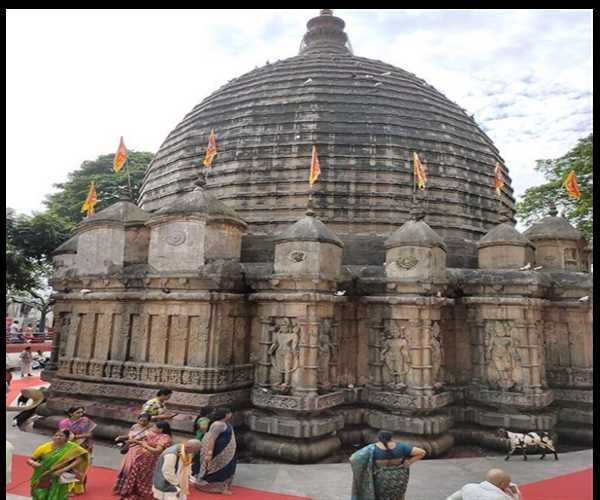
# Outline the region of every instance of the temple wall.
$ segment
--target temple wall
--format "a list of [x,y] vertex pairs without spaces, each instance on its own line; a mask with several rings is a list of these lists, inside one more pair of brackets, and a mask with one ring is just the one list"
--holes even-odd
[[78,239],[77,262],[77,268],[80,274],[106,274],[122,268],[124,264],[125,254],[125,233],[121,228],[108,226],[103,226],[88,230],[80,233]]

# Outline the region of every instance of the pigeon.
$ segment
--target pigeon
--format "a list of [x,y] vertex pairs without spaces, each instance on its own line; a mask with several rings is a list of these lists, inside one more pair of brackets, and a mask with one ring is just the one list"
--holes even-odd
[[528,262],[525,266],[524,266],[519,269],[523,271],[531,269],[531,263]]
[[303,84],[304,85],[312,82],[313,81],[312,78],[308,78]]
[[89,289],[83,289],[79,291],[81,292],[79,293],[84,294],[90,293],[93,291]]
[[590,297],[589,296],[585,296],[580,298],[579,297],[578,302],[585,302],[589,301]]
[[441,291],[438,291],[436,294],[437,297],[442,297],[442,295]]
[[268,393],[268,390],[264,388],[261,388],[262,391],[266,393]]
[[373,77],[374,76],[368,74],[363,77],[367,79],[372,79]]
[[532,268],[536,271],[538,271],[542,269],[544,267],[540,265],[541,266],[539,266]]
[[354,385],[353,384],[349,384],[347,387],[351,389],[355,388],[354,387]]
[[373,86],[377,87],[383,84],[381,83],[383,82],[378,82]]
[[382,73],[381,76],[390,76],[391,74],[391,72],[389,71]]
[[335,295],[340,296],[342,296],[346,294],[346,291],[344,290],[339,290],[335,292]]

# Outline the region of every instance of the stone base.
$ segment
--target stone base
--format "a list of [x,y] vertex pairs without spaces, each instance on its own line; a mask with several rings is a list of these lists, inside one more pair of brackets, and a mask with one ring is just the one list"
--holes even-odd
[[336,452],[341,446],[341,440],[336,436],[330,436],[308,441],[269,435],[252,431],[245,434],[245,440],[246,446],[252,453],[275,460],[297,463],[313,463],[322,459]]
[[[410,434],[399,433],[393,432],[393,440],[425,449],[427,453],[427,457],[432,458],[438,457],[454,446],[455,442],[454,436],[449,432],[435,436],[421,436]],[[364,430],[364,436],[365,444],[377,441],[377,433],[382,429],[369,429]]]
[[472,386],[467,389],[466,394],[469,399],[476,402],[499,409],[504,408],[507,406],[525,410],[533,410],[549,406],[554,401],[554,395],[552,391],[548,390],[529,393],[491,390],[483,387]]
[[365,417],[365,422],[372,428],[384,429],[396,432],[421,435],[437,435],[448,431],[452,425],[452,418],[445,414],[422,416],[406,416],[396,415],[376,410],[371,410],[366,412]]
[[248,428],[252,431],[265,434],[293,438],[303,438],[307,439],[330,435],[336,432],[344,427],[344,419],[343,415],[331,415],[308,418],[309,417],[297,418],[286,416],[272,415],[256,410],[251,410],[246,415],[245,421]]
[[493,410],[484,409],[477,407],[469,406],[463,407],[453,406],[448,409],[455,421],[467,424],[475,424],[496,429],[503,428],[517,432],[526,432],[540,430],[548,431],[555,428],[557,421],[557,416],[556,411],[548,409],[541,412],[531,413],[526,413],[520,412],[510,413],[508,409],[502,412]]
[[368,403],[390,410],[406,412],[407,414],[432,412],[446,406],[452,402],[452,393],[448,392],[443,392],[439,394],[429,395],[417,395],[406,393],[381,390],[374,388],[368,388],[367,399]]
[[587,426],[575,426],[559,424],[555,430],[556,430],[562,441],[575,444],[581,444],[593,447],[593,427]]

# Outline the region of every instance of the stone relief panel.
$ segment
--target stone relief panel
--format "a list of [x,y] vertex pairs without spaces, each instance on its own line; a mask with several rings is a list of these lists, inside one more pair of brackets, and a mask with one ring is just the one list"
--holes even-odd
[[442,346],[441,332],[439,322],[433,322],[431,333],[431,364],[432,368],[431,375],[433,384],[443,384],[445,379],[445,367],[444,350]]
[[380,353],[383,364],[383,382],[384,386],[394,390],[406,390],[408,383],[408,376],[411,369],[410,345],[407,331],[408,325],[408,321],[392,320],[388,320],[384,325],[381,342],[381,349]]
[[270,332],[271,344],[268,350],[271,365],[270,382],[271,387],[278,390],[286,391],[292,387],[292,374],[299,368],[299,356],[300,328],[296,319],[291,317],[278,317],[273,319],[270,325]]
[[338,348],[335,329],[332,319],[323,319],[319,327],[319,376],[319,386],[323,389],[330,389],[332,385],[336,385],[336,367],[338,359]]
[[522,361],[518,341],[511,337],[511,322],[506,320],[491,320],[486,322],[485,327],[485,351],[484,360],[486,365],[487,379],[490,386],[505,390],[515,389],[520,383],[522,379],[522,369],[521,365]]

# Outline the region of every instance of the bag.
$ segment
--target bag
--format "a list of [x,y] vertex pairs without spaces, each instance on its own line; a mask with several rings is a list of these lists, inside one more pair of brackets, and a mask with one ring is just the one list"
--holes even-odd
[[74,473],[70,472],[65,472],[60,475],[59,480],[60,484],[68,484],[73,483],[79,481],[79,479]]
[[124,455],[128,453],[130,447],[129,443],[125,443],[119,450],[120,454]]

